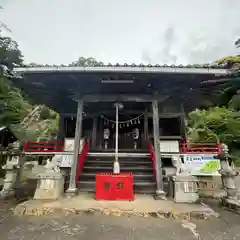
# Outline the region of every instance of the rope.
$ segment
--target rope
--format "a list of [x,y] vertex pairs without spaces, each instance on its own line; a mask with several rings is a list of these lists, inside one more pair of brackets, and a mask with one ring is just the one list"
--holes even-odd
[[[132,121],[137,120],[145,114],[143,113],[138,116],[134,118],[128,119],[130,120],[122,121],[118,121],[119,124],[124,124]],[[116,121],[109,119],[103,116],[100,116],[101,118],[111,123],[117,124],[116,123]]]

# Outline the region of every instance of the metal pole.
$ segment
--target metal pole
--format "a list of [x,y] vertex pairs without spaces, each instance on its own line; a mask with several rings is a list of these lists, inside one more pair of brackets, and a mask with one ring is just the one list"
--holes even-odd
[[155,153],[156,175],[157,186],[156,197],[159,197],[160,199],[165,198],[165,194],[163,190],[163,183],[162,166],[160,150],[160,142],[159,123],[159,119],[158,102],[159,101],[155,100],[152,102],[153,120],[154,146]]
[[116,134],[115,141],[115,162],[118,162],[118,139],[119,131],[118,133],[119,129],[118,127],[119,119],[119,107],[118,103],[114,106],[116,106],[116,132],[115,136]]
[[83,110],[83,99],[79,100],[78,101],[77,115],[75,132],[74,149],[73,162],[71,168],[70,179],[69,186],[66,192],[66,193],[73,194],[77,193],[76,182],[76,172],[78,163],[80,147],[80,143],[82,134],[82,130]]

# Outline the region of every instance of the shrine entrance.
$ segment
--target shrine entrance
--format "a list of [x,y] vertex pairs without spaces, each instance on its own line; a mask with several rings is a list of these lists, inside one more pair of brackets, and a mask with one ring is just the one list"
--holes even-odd
[[116,132],[116,121],[114,120],[114,116],[102,117],[99,118],[99,122],[97,130],[96,150],[99,149],[107,151],[114,151],[116,147],[116,137],[118,137],[118,147],[119,151],[127,150],[139,150],[146,147],[145,143],[147,139],[144,139],[144,119],[143,115],[135,116],[126,120],[126,116],[119,114],[118,135]]

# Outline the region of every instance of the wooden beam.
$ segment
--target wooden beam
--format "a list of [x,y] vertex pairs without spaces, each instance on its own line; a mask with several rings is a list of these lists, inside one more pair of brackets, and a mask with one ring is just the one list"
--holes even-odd
[[91,141],[92,145],[91,147],[94,148],[96,147],[96,142],[97,132],[98,118],[96,115],[93,120],[93,124],[92,137],[92,143]]
[[168,98],[170,96],[162,95],[136,95],[124,94],[106,95],[101,94],[103,95],[98,94],[100,95],[84,95],[83,97],[83,101],[86,102],[127,102],[151,102],[154,100],[161,102]]
[[[101,111],[101,109],[98,111],[94,111],[93,113],[89,112],[87,112],[91,117],[100,116],[102,113],[102,115],[115,114],[115,110],[114,109],[106,110]],[[185,113],[180,112],[178,113],[159,113],[159,118],[171,118],[184,117],[185,115]],[[139,115],[145,112],[142,110],[136,110],[132,109],[134,110],[124,110],[123,109],[122,114],[137,115]],[[66,117],[76,117],[76,113],[64,113],[63,115]],[[148,112],[147,115],[148,117],[152,118],[153,116],[152,112]]]

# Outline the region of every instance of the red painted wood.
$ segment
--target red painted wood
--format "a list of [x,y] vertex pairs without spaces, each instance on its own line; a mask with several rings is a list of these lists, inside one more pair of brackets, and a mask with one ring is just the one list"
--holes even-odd
[[30,141],[26,141],[24,145],[24,152],[63,152],[64,150],[64,143],[59,141],[48,141],[44,142]]
[[97,200],[126,200],[130,201],[134,200],[133,181],[133,177],[132,173],[122,173],[118,174],[108,173],[101,173],[96,175],[96,188],[95,193],[96,191],[95,198]]
[[187,153],[208,154],[218,154],[220,151],[220,144],[218,143],[183,143],[181,146],[181,152],[187,154]]
[[148,146],[148,150],[150,154],[150,160],[151,158],[154,173],[155,179],[156,181],[156,163],[155,152],[153,151],[153,147],[152,143],[149,143]]
[[90,149],[90,146],[88,142],[86,140],[83,144],[83,147],[81,152],[79,156],[78,167],[77,165],[76,176],[76,180],[75,178],[76,184],[77,184],[79,180],[80,175],[84,166],[84,163],[87,155]]

